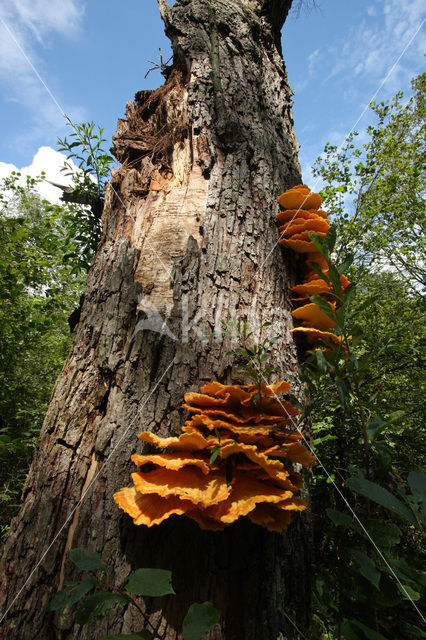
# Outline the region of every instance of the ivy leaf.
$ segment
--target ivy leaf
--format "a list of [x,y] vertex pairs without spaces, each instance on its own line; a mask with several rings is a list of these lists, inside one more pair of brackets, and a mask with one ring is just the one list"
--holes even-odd
[[395,513],[412,524],[416,524],[416,520],[410,510],[405,505],[386,489],[375,483],[363,478],[352,477],[347,480],[346,484],[351,490],[379,504],[390,511]]
[[101,561],[101,557],[99,553],[92,552],[84,548],[75,548],[70,550],[69,557],[74,564],[81,570],[86,571],[90,571],[95,570],[106,571]]
[[126,588],[131,593],[137,595],[156,597],[175,593],[171,582],[172,576],[171,571],[162,569],[139,569],[131,573]]
[[200,604],[196,602],[190,606],[183,622],[183,636],[184,640],[201,640],[207,632],[211,630],[214,625],[219,622],[220,615],[216,608],[208,601]]
[[107,592],[98,592],[86,598],[86,599],[80,606],[75,615],[75,622],[78,624],[85,624],[90,621],[93,617],[105,615],[113,605],[117,603],[123,604],[128,604],[129,601],[127,597],[122,594]]

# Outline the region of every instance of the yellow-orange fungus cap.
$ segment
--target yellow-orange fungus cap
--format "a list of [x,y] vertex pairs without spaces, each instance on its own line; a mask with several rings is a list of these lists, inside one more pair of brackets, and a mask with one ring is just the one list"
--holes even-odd
[[242,434],[238,434],[238,442],[240,443],[254,445],[266,448],[273,447],[276,443],[274,439],[267,436],[263,436],[255,434],[249,434],[246,433]]
[[205,394],[199,393],[191,392],[186,394],[185,394],[184,398],[187,403],[191,403],[202,407],[206,407],[225,406],[228,404],[229,394],[223,398],[219,398],[213,397]]
[[294,236],[290,239],[282,238],[278,241],[279,244],[284,246],[298,253],[307,253],[311,252],[316,248],[312,241],[307,241],[305,240],[295,239]]
[[205,384],[201,389],[202,393],[211,394],[218,398],[229,398],[232,404],[236,404],[250,396],[249,395],[250,385],[223,385],[217,382]]
[[269,385],[262,385],[262,395],[267,396],[265,397],[277,395],[281,393],[285,393],[289,392],[290,388],[290,384],[286,381],[280,381],[276,383]]
[[297,219],[314,219],[316,218],[327,219],[327,215],[325,211],[321,210],[288,209],[287,209],[279,212],[276,216],[277,221],[281,224],[288,223]]
[[193,407],[185,403],[181,407],[188,410],[194,413],[201,413],[208,416],[215,418],[224,418],[228,420],[240,423],[244,423],[248,422],[252,420],[252,416],[244,416],[239,413],[236,409],[210,409],[199,407]]
[[250,460],[268,472],[278,472],[284,470],[284,465],[278,460],[269,459],[265,454],[258,451],[256,446],[239,443],[230,443],[220,448],[219,455],[221,459],[225,459],[232,455],[242,453]]
[[285,470],[276,473],[272,476],[264,470],[260,468],[250,471],[249,473],[259,480],[267,483],[271,483],[285,489],[295,492],[299,490],[303,483],[303,476],[297,472]]
[[189,500],[194,504],[204,507],[216,504],[226,499],[232,488],[227,486],[226,478],[224,473],[213,471],[206,476],[198,468],[185,467],[178,472],[160,468],[148,473],[136,472],[131,475],[137,491],[142,494],[155,494],[165,497],[174,495],[183,500]]
[[[303,412],[288,402],[284,402],[273,397],[271,398],[262,398],[262,406],[263,418],[265,418],[265,414],[277,415],[282,417],[282,422],[291,423],[293,422],[292,417],[300,414]],[[278,426],[278,424],[274,424],[274,427]],[[263,420],[264,424],[267,420]]]
[[[292,288],[292,292],[293,292],[299,295],[304,295],[308,296],[323,293],[329,293],[333,288],[329,285],[315,273],[310,279],[306,278],[304,283],[296,286]],[[340,281],[343,291],[349,284],[348,279],[344,275],[340,275]]]
[[216,429],[220,430],[224,429],[235,434],[241,434],[245,433],[250,434],[268,435],[273,427],[277,425],[271,424],[264,424],[258,423],[253,425],[249,424],[244,424],[244,425],[232,423],[228,421],[210,418],[210,417],[203,414],[197,414],[191,419],[191,423],[196,427],[204,425],[212,431]]
[[312,466],[316,464],[315,456],[309,453],[308,449],[302,444],[298,442],[293,442],[289,443],[286,443],[281,446],[275,446],[263,452],[265,455],[281,457],[287,458],[293,462],[301,464],[303,466]]
[[266,414],[264,404],[262,401],[262,413],[257,409],[250,407],[241,407],[240,412],[247,420],[245,421],[251,421],[255,424],[258,424],[260,422],[265,425],[267,424],[271,426],[279,426],[284,424],[288,422],[287,418],[279,415]]
[[226,524],[206,515],[202,509],[194,509],[185,513],[186,515],[197,523],[202,530],[222,531],[226,528]]
[[[292,311],[292,316],[296,319],[304,322],[307,326],[311,326],[320,330],[324,330],[325,331],[336,326],[336,322],[320,310],[320,307],[314,303],[309,303]],[[335,309],[335,304],[330,305]]]
[[286,192],[278,197],[278,202],[283,209],[293,209],[314,210],[319,209],[322,201],[320,194],[313,193],[309,194],[307,191],[294,189]]
[[323,232],[327,232],[330,227],[329,222],[318,217],[317,219],[310,219],[301,221],[295,220],[289,225],[283,225],[280,227],[283,237],[288,238],[296,234],[308,231],[314,233]]
[[270,531],[280,533],[288,528],[291,521],[291,515],[288,511],[284,511],[267,504],[259,504],[254,510],[248,514],[249,519],[255,524],[265,527]]
[[334,334],[313,328],[307,327],[297,327],[291,330],[294,333],[305,336],[310,344],[314,344],[321,340],[335,342],[333,343],[338,344],[341,342],[341,338]]
[[307,507],[307,503],[303,499],[296,497],[292,497],[282,501],[276,504],[276,507],[288,511],[304,511]]
[[136,525],[144,525],[149,527],[159,524],[173,514],[181,515],[194,508],[192,501],[182,500],[174,496],[167,498],[163,498],[155,494],[145,495],[138,493],[134,487],[124,488],[114,494],[114,499],[120,508],[130,515]]
[[176,450],[182,450],[193,451],[205,448],[208,444],[205,438],[198,432],[194,431],[195,432],[186,432],[177,437],[162,438],[150,432],[144,432],[136,436],[141,440],[162,448],[170,447]]
[[180,453],[174,452],[172,453],[167,453],[147,455],[132,455],[131,458],[135,465],[139,467],[149,463],[172,470],[178,470],[186,466],[196,466],[205,474],[210,473],[209,457],[187,453]]
[[255,508],[256,504],[266,502],[277,503],[292,497],[292,492],[266,485],[263,483],[248,477],[244,474],[236,474],[235,480],[235,484],[231,493],[226,500],[205,510],[206,515],[227,524],[232,523],[240,517],[246,515]]

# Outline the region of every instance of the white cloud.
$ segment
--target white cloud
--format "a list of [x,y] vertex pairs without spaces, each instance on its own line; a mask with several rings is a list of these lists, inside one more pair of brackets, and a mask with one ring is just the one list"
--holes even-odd
[[[83,0],[63,0],[53,3],[49,0],[2,0],[0,7],[0,85],[3,85],[3,94],[9,102],[15,102],[31,113],[31,125],[26,127],[26,141],[37,141],[46,133],[58,133],[63,130],[64,121],[61,109],[74,118],[83,115],[82,109],[71,105],[61,104],[61,98],[56,96],[55,79],[48,78],[43,62],[44,51],[49,48],[49,39],[57,34],[67,38],[76,38],[80,32],[84,9]],[[60,107],[52,99],[47,88],[51,90]],[[43,82],[38,78],[37,73],[42,78]]]
[[[37,177],[44,171],[48,180],[66,186],[72,183],[71,179],[62,172],[61,169],[67,159],[65,155],[56,151],[49,147],[44,146],[39,148],[37,152],[34,156],[31,164],[25,167],[18,169],[15,165],[8,163],[0,162],[0,179],[9,175],[13,171],[19,171],[22,177],[20,183],[25,185],[26,176]],[[53,203],[59,203],[62,191],[47,182],[44,181],[37,184],[36,189],[42,197]],[[74,169],[77,170],[76,166],[70,159],[69,162]]]

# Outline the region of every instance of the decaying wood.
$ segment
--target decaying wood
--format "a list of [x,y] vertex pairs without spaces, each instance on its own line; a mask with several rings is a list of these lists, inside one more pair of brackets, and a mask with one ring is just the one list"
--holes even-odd
[[[55,386],[39,444],[24,491],[22,510],[13,522],[1,563],[2,609],[8,612],[1,629],[11,639],[95,639],[107,634],[139,631],[142,621],[134,608],[112,610],[111,614],[84,627],[74,626],[70,611],[47,613],[46,606],[63,581],[77,575],[66,559],[67,549],[80,546],[100,552],[116,587],[123,584],[132,568],[151,566],[172,569],[177,596],[143,602],[160,639],[175,639],[190,602],[211,600],[222,614],[221,622],[208,637],[219,640],[269,640],[298,638],[289,617],[303,630],[309,621],[309,516],[298,515],[286,535],[272,534],[247,522],[238,522],[222,533],[201,532],[192,521],[175,517],[152,529],[137,527],[117,509],[111,495],[127,483],[132,469],[130,454],[143,450],[135,435],[146,428],[164,435],[178,432],[187,415],[180,408],[184,393],[209,380],[231,381],[230,337],[210,335],[228,315],[245,317],[253,328],[269,320],[283,337],[273,356],[287,375],[296,375],[297,356],[290,332],[289,289],[294,280],[290,257],[277,248],[276,197],[283,190],[301,181],[291,111],[291,93],[276,38],[291,2],[222,0],[182,0],[170,8],[159,2],[174,54],[174,64],[166,84],[155,91],[138,93],[136,101],[127,105],[126,119],[119,121],[113,149],[122,166],[115,171],[108,187],[103,215],[104,236],[88,277],[87,288],[70,355]],[[158,320],[167,322],[167,329],[158,334]]]

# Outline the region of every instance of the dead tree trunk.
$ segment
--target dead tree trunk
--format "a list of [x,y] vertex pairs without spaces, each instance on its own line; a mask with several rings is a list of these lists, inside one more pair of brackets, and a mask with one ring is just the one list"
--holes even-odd
[[[193,522],[175,516],[153,530],[135,526],[116,506],[111,495],[129,482],[133,466],[129,456],[142,448],[135,434],[148,429],[164,435],[178,432],[187,415],[180,408],[184,393],[212,379],[229,382],[232,376],[228,337],[205,338],[229,315],[245,317],[253,328],[268,320],[281,332],[282,341],[274,356],[286,375],[296,375],[297,356],[290,332],[289,289],[294,281],[288,255],[277,248],[276,196],[301,180],[291,113],[291,95],[280,50],[280,31],[292,0],[180,0],[171,8],[159,0],[160,9],[173,46],[174,62],[164,86],[152,92],[143,91],[127,107],[126,119],[119,121],[113,149],[122,166],[115,172],[108,188],[103,216],[104,236],[88,278],[84,302],[71,353],[56,384],[33,464],[26,484],[22,509],[12,525],[1,563],[3,630],[9,639],[97,639],[108,633],[131,633],[143,627],[138,612],[119,609],[83,628],[73,624],[71,613],[46,613],[46,606],[65,578],[75,576],[65,559],[69,548],[82,546],[101,553],[117,585],[122,585],[131,570],[141,566],[172,569],[177,597],[144,602],[160,638],[176,639],[189,603],[210,599],[222,613],[221,629],[216,628],[208,638],[232,640],[268,640],[299,638],[290,619],[305,632],[309,621],[309,516],[298,516],[285,535],[273,534],[242,520],[221,533],[201,532]],[[167,330],[159,331],[159,315],[167,322]]]

